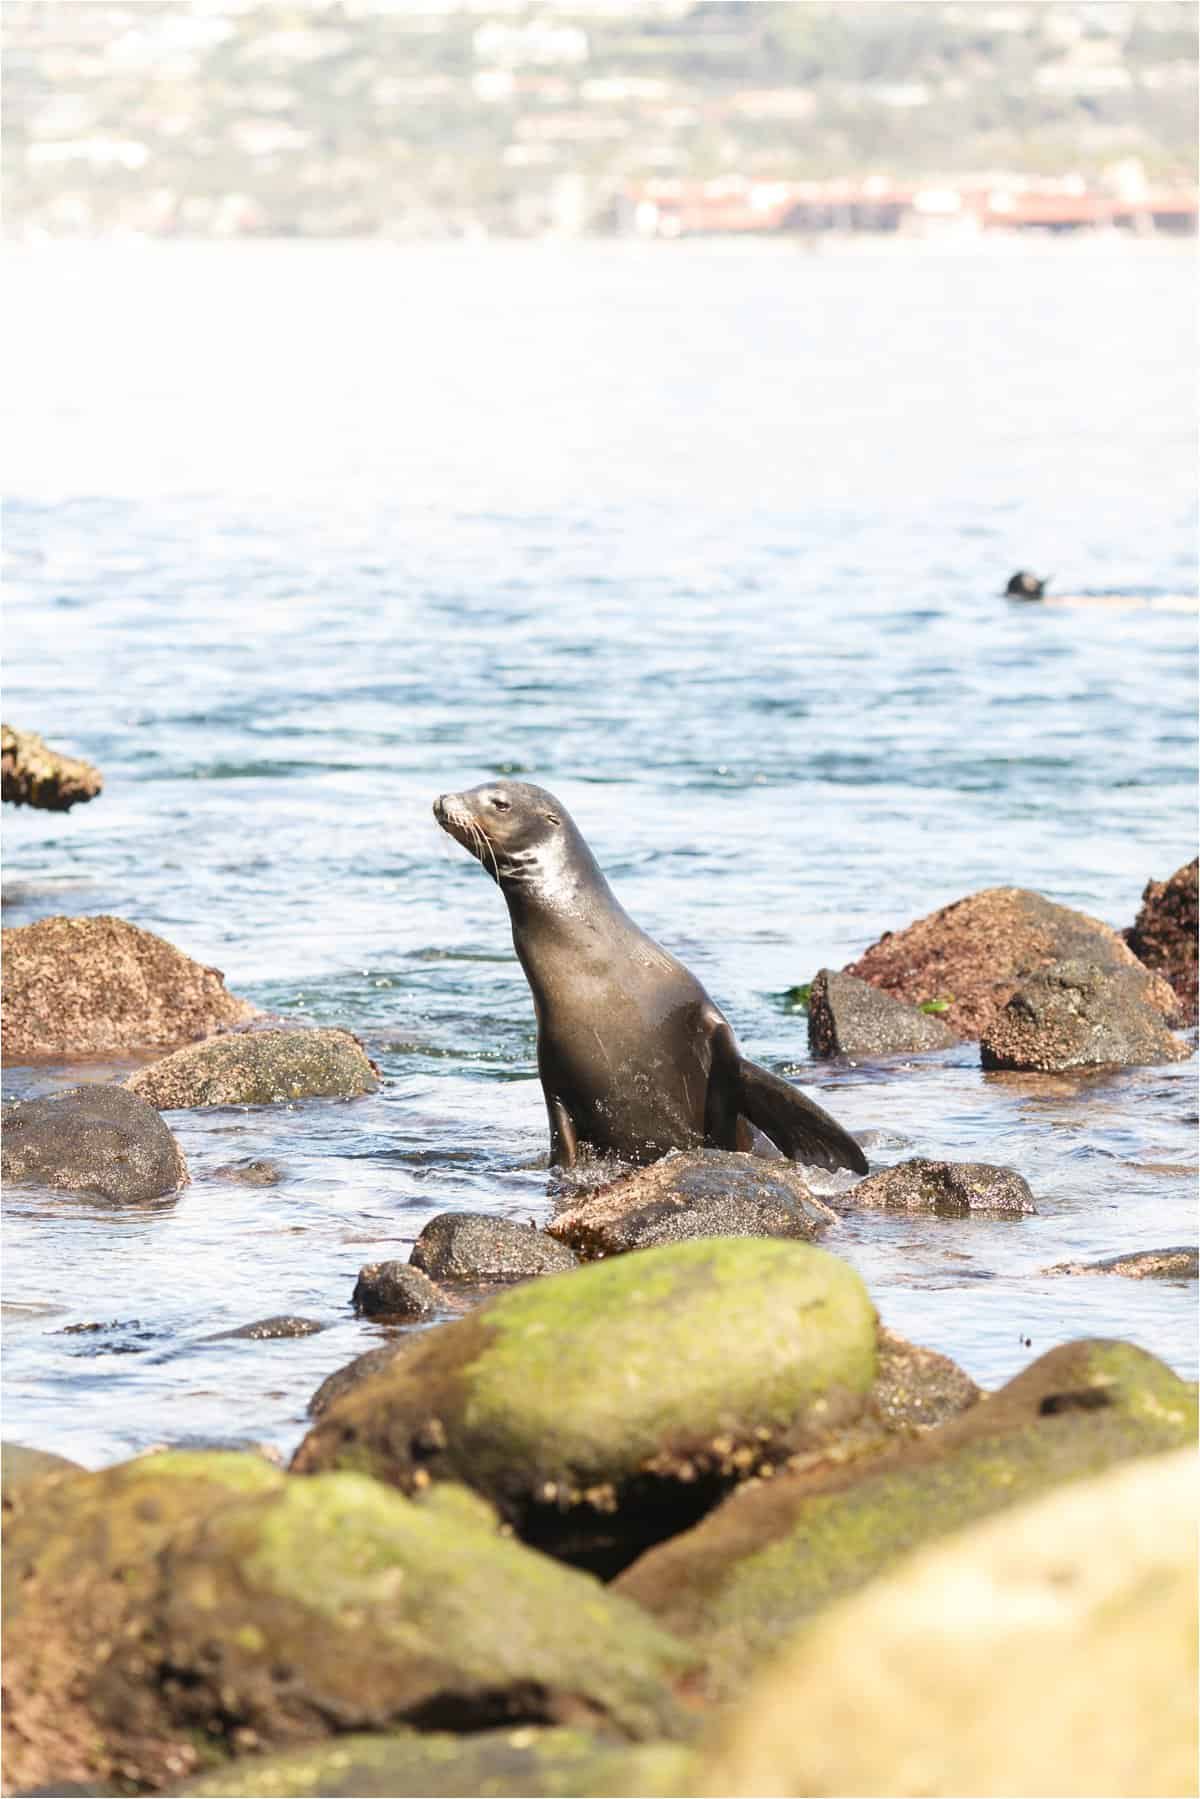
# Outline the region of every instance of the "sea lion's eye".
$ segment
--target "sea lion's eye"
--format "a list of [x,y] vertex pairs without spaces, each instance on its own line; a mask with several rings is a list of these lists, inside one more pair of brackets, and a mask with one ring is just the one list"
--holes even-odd
[[511,809],[511,802],[498,796],[492,796],[490,803],[494,808],[504,811]]

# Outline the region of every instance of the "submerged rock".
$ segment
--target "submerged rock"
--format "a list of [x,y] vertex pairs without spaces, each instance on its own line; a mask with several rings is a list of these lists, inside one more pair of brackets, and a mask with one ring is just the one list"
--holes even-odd
[[4,989],[3,1000],[4,1057],[8,1063],[89,1058],[171,1047],[248,1020],[256,1008],[226,991],[220,971],[195,962],[161,938],[115,917],[55,917],[3,930]]
[[577,1261],[571,1251],[536,1228],[486,1214],[448,1212],[436,1216],[425,1225],[411,1250],[410,1265],[434,1279],[461,1282],[515,1280],[573,1269]]
[[1171,1033],[1149,996],[1160,979],[1139,968],[1109,970],[1081,961],[1065,961],[1043,970],[1023,982],[981,1036],[981,1061],[985,1068],[1054,1072],[1081,1067],[1116,1065],[1141,1066],[1187,1059],[1193,1051]]
[[[1001,886],[971,895],[879,940],[845,971],[911,1004],[944,1000],[950,1002],[943,1021],[961,1037],[981,1037],[1026,977],[1056,962],[1078,958],[1108,969],[1141,967],[1118,933],[1089,916],[1054,903],[1029,890]],[[1167,983],[1155,976],[1147,997],[1166,1017],[1174,1014],[1177,1003]]]
[[273,1315],[241,1326],[216,1333],[199,1340],[206,1343],[243,1339],[260,1341],[299,1338],[317,1334],[327,1328],[323,1323],[295,1315]]
[[482,1731],[465,1737],[444,1732],[397,1731],[386,1735],[350,1736],[278,1755],[241,1760],[176,1790],[179,1794],[225,1796],[235,1792],[245,1799],[449,1799],[484,1793],[491,1799],[554,1799],[566,1793],[583,1799],[636,1794],[645,1799],[663,1799],[692,1792],[695,1758],[692,1752],[672,1743],[629,1745],[579,1729],[526,1726]]
[[415,1504],[357,1473],[289,1480],[253,1456],[167,1454],[38,1489],[38,1507],[17,1511],[9,1528],[5,1571],[12,1607],[6,1634],[6,1774],[15,1787],[117,1773],[132,1786],[161,1787],[196,1771],[201,1757],[299,1745],[335,1731],[378,1730],[398,1722],[466,1731],[500,1723],[590,1721],[622,1738],[651,1740],[680,1733],[685,1722],[670,1686],[695,1660],[631,1604],[486,1527]]
[[546,1229],[588,1259],[698,1238],[779,1236],[811,1240],[837,1222],[837,1215],[811,1193],[793,1164],[720,1149],[673,1153],[594,1192],[553,1219]]
[[1133,926],[1123,934],[1129,947],[1146,967],[1166,978],[1179,1000],[1183,1024],[1197,1023],[1198,929],[1200,925],[1200,906],[1198,902],[1198,874],[1200,862],[1195,858],[1164,882],[1150,881],[1144,890],[1141,909]]
[[67,811],[75,804],[88,802],[101,792],[104,783],[100,771],[85,761],[67,756],[51,748],[36,733],[20,731],[5,724],[0,726],[0,795],[5,802],[56,811]]
[[869,1057],[932,1051],[954,1046],[959,1039],[939,1016],[929,1014],[850,974],[822,969],[812,981],[808,1013],[809,1046],[817,1057],[852,1056]]
[[1178,1279],[1196,1278],[1200,1270],[1200,1251],[1194,1246],[1179,1246],[1163,1249],[1129,1252],[1093,1262],[1066,1262],[1054,1265],[1041,1271],[1045,1275],[1085,1275],[1090,1274],[1113,1275],[1136,1279],[1155,1278]]
[[410,1338],[403,1353],[328,1407],[297,1450],[295,1471],[357,1467],[408,1491],[430,1480],[460,1480],[489,1496],[522,1536],[565,1557],[608,1569],[703,1513],[728,1486],[797,1448],[818,1446],[865,1411],[876,1368],[876,1317],[861,1281],[845,1262],[809,1245],[749,1239],[711,1239],[615,1258],[521,1287],[488,1301],[467,1316]]
[[419,1269],[401,1261],[395,1260],[365,1265],[359,1273],[351,1301],[356,1311],[367,1316],[394,1316],[415,1319],[429,1319],[455,1309],[447,1295]]
[[130,1076],[126,1086],[161,1110],[206,1106],[263,1105],[313,1097],[352,1098],[375,1092],[379,1085],[378,1071],[353,1033],[335,1028],[259,1030],[232,1033],[181,1049]]
[[829,1604],[883,1573],[916,1548],[990,1514],[1126,1460],[1194,1443],[1197,1424],[1196,1390],[1147,1353],[1128,1344],[1101,1341],[1071,1343],[1049,1352],[1004,1386],[937,1428],[896,1443],[871,1445],[839,1462],[814,1462],[737,1492],[693,1529],[653,1549],[622,1574],[616,1585],[677,1635],[693,1642],[705,1657],[704,1692],[716,1699],[733,1694],[756,1665],[776,1652],[782,1637]]
[[722,1737],[693,1790],[722,1799],[846,1795],[1194,1795],[1197,1790],[1197,1569],[1196,1546],[1197,1456],[1191,1448],[1106,1472],[984,1523],[910,1560],[806,1630],[723,1723]]
[[82,1194],[95,1194],[112,1201],[148,1201],[170,1194],[189,1181],[187,1164],[171,1132],[153,1108],[121,1087],[97,1084],[68,1089],[45,1097],[15,1102],[4,1108],[0,1166],[5,1180],[17,1184],[36,1184]]
[[995,1165],[945,1162],[915,1158],[872,1175],[834,1196],[842,1209],[882,1209],[927,1212],[950,1216],[963,1216],[975,1213],[1026,1215],[1036,1212],[1031,1190],[1023,1177],[1013,1170]]
[[211,1178],[225,1180],[246,1186],[271,1186],[281,1183],[285,1177],[278,1165],[268,1159],[246,1158],[239,1161],[221,1166],[213,1170]]

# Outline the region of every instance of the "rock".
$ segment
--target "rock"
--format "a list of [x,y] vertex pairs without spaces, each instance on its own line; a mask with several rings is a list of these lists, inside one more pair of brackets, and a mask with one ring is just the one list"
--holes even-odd
[[3,930],[4,991],[3,1000],[4,1056],[7,1063],[91,1058],[171,1047],[252,1018],[255,1008],[226,991],[221,973],[191,960],[164,940],[122,920],[106,916],[73,918],[58,916]]
[[366,1265],[360,1270],[352,1298],[355,1311],[368,1316],[389,1315],[418,1319],[426,1319],[455,1310],[454,1305],[438,1286],[419,1269],[400,1260]]
[[364,1353],[329,1375],[316,1390],[309,1401],[307,1409],[310,1416],[318,1417],[324,1414],[334,1402],[363,1381],[387,1366],[408,1348],[410,1339],[382,1344]]
[[974,1213],[1028,1215],[1036,1212],[1030,1187],[1016,1171],[996,1165],[945,1162],[914,1158],[872,1175],[833,1196],[842,1209],[886,1209],[927,1212],[948,1216],[964,1216]]
[[267,1159],[246,1158],[237,1162],[226,1164],[213,1170],[211,1177],[249,1186],[268,1186],[279,1184],[285,1177],[278,1165]]
[[983,1395],[974,1381],[949,1357],[915,1344],[882,1327],[879,1332],[877,1374],[873,1389],[874,1410],[889,1431],[929,1430],[975,1405]]
[[447,1212],[436,1216],[425,1225],[411,1250],[410,1265],[435,1279],[464,1282],[512,1280],[562,1271],[576,1266],[576,1259],[570,1250],[533,1227],[485,1214]]
[[120,1201],[149,1201],[173,1192],[189,1181],[187,1165],[173,1135],[154,1109],[120,1087],[97,1084],[68,1089],[44,1097],[15,1102],[4,1108],[0,1166],[5,1180],[17,1184],[33,1184]]
[[[1025,978],[1050,964],[1069,959],[1083,959],[1105,968],[1135,968],[1141,966],[1120,936],[1101,922],[1020,888],[993,888],[971,895],[881,939],[844,971],[913,1005],[944,999],[952,1002],[942,1020],[961,1037],[981,1037]],[[1177,1003],[1167,983],[1157,976],[1148,993],[1165,1017],[1173,1015]]]
[[1045,1354],[1005,1386],[929,1432],[852,1447],[843,1460],[812,1461],[736,1492],[695,1528],[653,1549],[619,1577],[616,1590],[635,1600],[674,1634],[695,1643],[706,1659],[701,1691],[711,1700],[735,1695],[752,1669],[777,1651],[780,1639],[826,1606],[887,1571],[914,1549],[1066,1482],[1086,1478],[1124,1460],[1194,1443],[1197,1424],[1196,1389],[1146,1352],[1127,1344],[1099,1341],[1067,1344]]
[[1197,1456],[1190,1448],[1118,1468],[1027,1504],[906,1561],[897,1572],[837,1607],[799,1638],[726,1720],[716,1749],[693,1790],[717,1796],[832,1795],[1194,1795],[1196,1791],[1196,1546]]
[[670,1689],[696,1659],[627,1602],[490,1529],[425,1508],[357,1473],[291,1480],[252,1456],[166,1454],[37,1489],[38,1505],[15,1511],[7,1532],[5,1571],[11,1607],[6,1632],[6,1776],[15,1787],[114,1774],[136,1789],[176,1783],[213,1755],[297,1746],[337,1731],[383,1730],[393,1723],[468,1731],[502,1723],[588,1721],[620,1738],[651,1741],[680,1734],[686,1720]]
[[385,1735],[341,1736],[330,1742],[269,1757],[246,1758],[174,1790],[179,1794],[225,1796],[235,1792],[245,1799],[314,1799],[318,1796],[355,1799],[454,1799],[467,1794],[486,1794],[489,1799],[553,1799],[565,1793],[587,1799],[638,1793],[644,1799],[666,1799],[693,1791],[694,1753],[675,1744],[628,1745],[578,1729],[526,1726],[489,1730],[464,1737],[446,1732],[399,1731]]
[[[88,1693],[73,1691],[82,1664],[92,1663],[91,1678],[103,1682],[112,1645],[105,1630],[123,1627],[134,1599],[152,1594],[158,1577],[152,1565],[171,1533],[240,1496],[281,1486],[285,1476],[260,1458],[240,1454],[200,1455],[174,1453],[140,1458],[104,1472],[37,1484],[27,1495],[21,1490],[6,1524],[2,1572],[6,1671],[3,1715],[5,1781],[9,1790],[95,1790],[115,1768],[114,1757],[101,1741]],[[153,1784],[164,1785],[190,1771],[193,1761],[171,1757]],[[132,1691],[124,1696],[127,1712],[136,1718],[139,1704]]]
[[303,1473],[353,1466],[409,1491],[429,1480],[457,1479],[486,1494],[521,1536],[566,1558],[611,1571],[644,1546],[692,1522],[735,1482],[798,1448],[818,1446],[865,1411],[876,1365],[875,1314],[858,1275],[839,1259],[807,1244],[751,1239],[708,1239],[599,1262],[503,1293],[462,1318],[410,1337],[404,1353],[327,1407],[296,1453],[292,1468]]
[[1045,969],[1024,981],[980,1037],[981,1063],[986,1068],[1054,1072],[1081,1067],[1114,1065],[1141,1066],[1187,1059],[1193,1052],[1167,1029],[1161,1012],[1146,1000],[1149,989],[1160,979],[1140,969],[1107,970],[1083,961],[1064,961]]
[[295,1315],[274,1315],[239,1327],[212,1334],[199,1340],[204,1343],[218,1342],[237,1339],[249,1339],[259,1341],[307,1337],[320,1332],[326,1328],[323,1323]]
[[959,1039],[939,1016],[928,1014],[847,973],[822,969],[812,982],[808,1015],[809,1044],[813,1055],[820,1057],[848,1056],[871,1057],[905,1053],[920,1053],[952,1047]]
[[1194,859],[1164,882],[1149,881],[1144,891],[1142,905],[1134,925],[1123,934],[1130,949],[1146,967],[1164,976],[1180,1001],[1180,1022],[1190,1025],[1197,1023],[1197,938],[1200,910],[1198,903],[1198,872],[1200,861]]
[[357,1038],[346,1030],[326,1029],[257,1030],[232,1033],[180,1049],[129,1077],[126,1086],[161,1110],[204,1106],[263,1105],[313,1097],[352,1098],[375,1092],[379,1085],[378,1072]]
[[1200,1271],[1200,1251],[1194,1246],[1180,1246],[1164,1249],[1129,1252],[1093,1262],[1064,1262],[1041,1270],[1042,1275],[1116,1275],[1134,1279],[1156,1278],[1177,1279],[1195,1279]]
[[103,779],[99,771],[87,762],[69,757],[48,747],[36,733],[18,731],[6,724],[0,726],[0,796],[5,802],[56,811],[67,811],[75,804],[90,801],[102,791]]
[[86,1472],[79,1464],[57,1454],[5,1441],[0,1447],[0,1500],[6,1513],[10,1510],[18,1495],[24,1493],[25,1489],[45,1479],[60,1478],[65,1475]]
[[552,1220],[546,1230],[588,1259],[697,1238],[771,1236],[812,1239],[837,1221],[837,1215],[810,1193],[800,1173],[790,1162],[716,1150],[675,1152],[596,1191]]

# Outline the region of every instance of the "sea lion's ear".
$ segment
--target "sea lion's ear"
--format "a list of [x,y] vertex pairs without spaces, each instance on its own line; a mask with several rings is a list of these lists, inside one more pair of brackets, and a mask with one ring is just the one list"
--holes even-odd
[[545,821],[553,825],[557,824],[561,822],[559,815],[551,811],[543,811],[542,816]]

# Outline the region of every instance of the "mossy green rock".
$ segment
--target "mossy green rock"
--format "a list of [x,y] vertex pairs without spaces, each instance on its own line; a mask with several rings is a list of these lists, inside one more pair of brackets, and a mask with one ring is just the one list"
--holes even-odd
[[59,1455],[18,1444],[5,1442],[0,1447],[0,1490],[4,1512],[8,1511],[27,1488],[45,1479],[85,1473],[81,1465]]
[[[149,1687],[140,1688],[154,1667],[151,1651],[139,1670],[113,1663],[118,1644],[139,1660],[141,1638],[160,1589],[159,1555],[167,1543],[226,1505],[282,1487],[286,1476],[258,1456],[237,1453],[172,1452],[143,1457],[96,1474],[68,1475],[17,1489],[6,1521],[3,1572],[5,1651],[4,1763],[11,1790],[103,1783],[128,1761],[125,1744],[139,1743],[132,1759],[161,1785],[189,1769],[154,1719]],[[109,1727],[109,1713],[124,1721]]]
[[989,1519],[916,1556],[806,1627],[730,1714],[692,1789],[719,1799],[862,1794],[908,1796],[1194,1796],[1197,1791],[1197,1456],[1191,1448],[1110,1470]]
[[421,1507],[362,1475],[336,1474],[298,1482],[247,1455],[163,1456],[50,1490],[59,1510],[52,1535],[20,1542],[13,1576],[22,1589],[7,1636],[9,1776],[18,1788],[113,1775],[140,1786],[166,1786],[236,1752],[294,1746],[338,1730],[381,1730],[396,1722],[470,1729],[505,1721],[592,1723],[628,1740],[668,1738],[687,1729],[671,1686],[697,1659],[630,1603],[481,1524]]
[[643,1556],[615,1585],[678,1635],[695,1642],[706,1658],[705,1689],[713,1697],[734,1693],[757,1662],[802,1621],[889,1568],[908,1551],[1001,1509],[1125,1460],[1194,1442],[1197,1425],[1196,1390],[1151,1355],[1128,1344],[1099,1341],[1065,1345],[1043,1356],[1007,1385],[932,1431],[876,1454],[790,1473],[736,1493],[698,1526]]
[[160,1110],[193,1108],[202,1106],[257,1105],[281,1103],[312,1097],[351,1098],[375,1092],[379,1085],[378,1073],[358,1039],[345,1029],[324,1028],[234,1032],[185,1047],[138,1071],[124,1083],[130,1091]]
[[236,1792],[245,1799],[333,1799],[454,1799],[466,1793],[496,1799],[599,1799],[636,1793],[643,1799],[665,1799],[690,1792],[694,1765],[693,1753],[674,1744],[631,1746],[574,1729],[520,1726],[461,1736],[440,1732],[342,1737],[310,1749],[234,1762],[221,1772],[193,1781],[178,1790],[180,1794],[226,1796]]
[[551,1277],[493,1299],[466,1317],[425,1333],[400,1356],[329,1406],[296,1454],[294,1469],[358,1468],[410,1491],[431,1479],[458,1479],[486,1494],[522,1532],[540,1541],[531,1514],[591,1509],[597,1515],[620,1513],[636,1482],[638,1524],[653,1532],[650,1482],[699,1489],[705,1481],[732,1482],[765,1460],[820,1441],[863,1411],[876,1369],[876,1319],[860,1278],[840,1259],[805,1244],[747,1239],[699,1241],[639,1252]]

